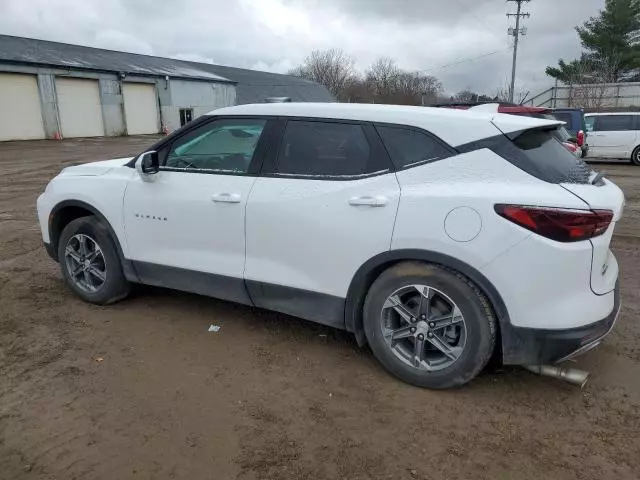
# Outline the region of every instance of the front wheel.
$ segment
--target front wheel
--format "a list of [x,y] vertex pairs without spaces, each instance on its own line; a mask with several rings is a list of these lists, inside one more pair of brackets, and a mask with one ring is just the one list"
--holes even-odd
[[65,281],[76,295],[87,302],[102,305],[113,303],[127,296],[131,286],[124,276],[119,258],[114,243],[107,228],[94,217],[89,216],[79,218],[72,221],[63,229],[58,242],[58,256]]
[[496,320],[487,300],[474,284],[458,273],[437,265],[414,262],[406,262],[394,266],[382,273],[372,285],[366,298],[363,313],[365,334],[375,356],[388,371],[405,382],[421,387],[442,389],[460,386],[471,380],[485,367],[493,352],[496,340]]
[[638,146],[633,152],[631,156],[631,160],[632,164],[639,166],[640,166],[640,146]]

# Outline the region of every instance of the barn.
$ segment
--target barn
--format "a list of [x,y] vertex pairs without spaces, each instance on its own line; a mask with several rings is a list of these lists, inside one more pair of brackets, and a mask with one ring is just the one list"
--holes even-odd
[[34,139],[150,134],[174,130],[195,118],[214,109],[243,103],[260,103],[276,98],[285,98],[295,102],[326,102],[334,100],[323,86],[293,76],[100,49],[0,34],[0,141]]

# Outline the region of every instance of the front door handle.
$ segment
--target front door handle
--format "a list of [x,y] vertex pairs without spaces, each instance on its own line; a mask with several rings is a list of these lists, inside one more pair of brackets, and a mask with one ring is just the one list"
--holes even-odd
[[212,201],[218,203],[241,203],[241,195],[236,193],[228,193],[224,192],[226,193],[221,193],[212,195]]
[[352,206],[362,206],[379,207],[383,207],[387,205],[389,200],[386,196],[362,196],[360,197],[353,197],[349,199],[348,203]]

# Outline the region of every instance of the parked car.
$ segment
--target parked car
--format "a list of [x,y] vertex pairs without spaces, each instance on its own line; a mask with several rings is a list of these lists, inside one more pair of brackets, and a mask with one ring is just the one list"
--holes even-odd
[[620,112],[618,113],[589,113],[585,115],[586,127],[589,134],[590,151],[589,156],[593,158],[613,158],[630,159],[633,164],[640,166],[640,112]]
[[492,113],[377,105],[279,103],[227,107],[198,118],[135,157],[67,167],[49,183],[36,204],[46,251],[58,262],[68,287],[84,301],[105,305],[125,298],[132,283],[143,283],[198,293],[288,314],[353,332],[360,345],[368,343],[382,366],[402,380],[421,387],[442,388],[460,386],[476,376],[495,352],[508,364],[525,365],[542,372],[559,371],[541,366],[568,359],[598,344],[611,329],[620,307],[617,262],[608,247],[625,200],[620,189],[567,152],[553,136],[561,122]]
[[588,141],[588,137],[585,120],[585,115],[583,109],[571,108],[557,108],[549,111],[549,114],[555,118],[565,123],[565,127],[574,141],[581,148],[581,155],[583,158],[587,156],[589,148]]

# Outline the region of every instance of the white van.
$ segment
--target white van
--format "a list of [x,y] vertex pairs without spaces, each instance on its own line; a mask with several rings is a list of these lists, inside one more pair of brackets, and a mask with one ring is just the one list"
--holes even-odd
[[588,158],[618,158],[631,159],[632,163],[640,166],[640,112],[620,112],[616,113],[592,113],[584,114],[589,141],[589,149]]

